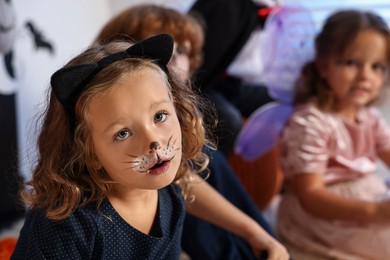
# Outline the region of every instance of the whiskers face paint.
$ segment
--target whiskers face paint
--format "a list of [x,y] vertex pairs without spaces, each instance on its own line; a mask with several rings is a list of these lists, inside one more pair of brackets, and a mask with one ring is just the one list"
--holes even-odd
[[166,146],[165,147],[161,147],[158,142],[155,141],[150,144],[150,149],[149,154],[145,154],[138,156],[128,155],[136,159],[128,163],[132,164],[131,168],[136,171],[142,173],[146,173],[158,175],[163,173],[169,169],[170,164],[171,160],[175,157],[176,151],[182,148],[175,146],[176,140],[171,143],[172,137],[170,137]]

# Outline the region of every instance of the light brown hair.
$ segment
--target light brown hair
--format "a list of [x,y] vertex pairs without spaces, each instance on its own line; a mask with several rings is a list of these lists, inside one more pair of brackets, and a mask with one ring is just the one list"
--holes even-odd
[[129,8],[123,11],[109,21],[101,30],[95,40],[98,43],[103,43],[120,38],[124,39],[129,38],[134,41],[139,41],[154,35],[164,33],[170,34],[178,45],[182,44],[186,41],[190,41],[191,49],[188,54],[190,61],[190,72],[192,73],[199,67],[202,62],[202,50],[204,42],[204,33],[201,20],[197,17],[190,14],[183,14],[173,9],[151,4],[141,4]]

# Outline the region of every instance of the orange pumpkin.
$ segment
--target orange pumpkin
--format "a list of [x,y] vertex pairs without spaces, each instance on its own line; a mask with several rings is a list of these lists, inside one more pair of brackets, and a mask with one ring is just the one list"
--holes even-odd
[[12,238],[8,237],[0,240],[0,260],[9,260],[13,252],[16,245],[17,240],[16,238]]

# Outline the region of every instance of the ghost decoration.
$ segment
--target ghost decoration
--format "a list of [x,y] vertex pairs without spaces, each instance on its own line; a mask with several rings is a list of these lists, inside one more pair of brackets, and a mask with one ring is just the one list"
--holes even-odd
[[12,95],[16,92],[15,73],[13,67],[13,49],[15,41],[17,31],[16,26],[16,17],[14,9],[12,4],[10,0],[0,0],[0,65],[0,95]]
[[22,180],[18,170],[17,157],[15,155],[18,145],[16,125],[16,83],[15,76],[12,65],[13,50],[16,34],[16,16],[10,0],[0,0],[0,58],[2,59],[0,62],[0,121],[2,125],[0,129],[0,194],[0,219],[5,219],[5,217],[12,219],[16,219],[23,213],[23,209],[19,209],[18,193]]
[[0,53],[5,54],[10,52],[12,48],[15,39],[16,31],[16,19],[14,10],[10,0],[0,0]]

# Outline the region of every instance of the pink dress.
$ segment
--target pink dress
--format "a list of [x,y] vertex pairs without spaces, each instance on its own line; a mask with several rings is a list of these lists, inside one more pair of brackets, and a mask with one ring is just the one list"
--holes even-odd
[[376,108],[365,108],[359,111],[357,123],[348,122],[332,113],[325,113],[312,106],[308,105],[299,108],[290,119],[281,137],[281,160],[286,182],[286,192],[280,204],[278,218],[278,233],[283,240],[294,246],[323,256],[332,257],[332,259],[390,259],[390,224],[361,224],[354,222],[331,221],[318,218],[306,212],[301,206],[297,198],[289,185],[289,181],[294,174],[305,173],[321,174],[329,190],[346,197],[370,201],[377,201],[385,198],[388,191],[384,181],[375,174],[377,170],[377,153],[382,150],[390,150],[390,129]]

